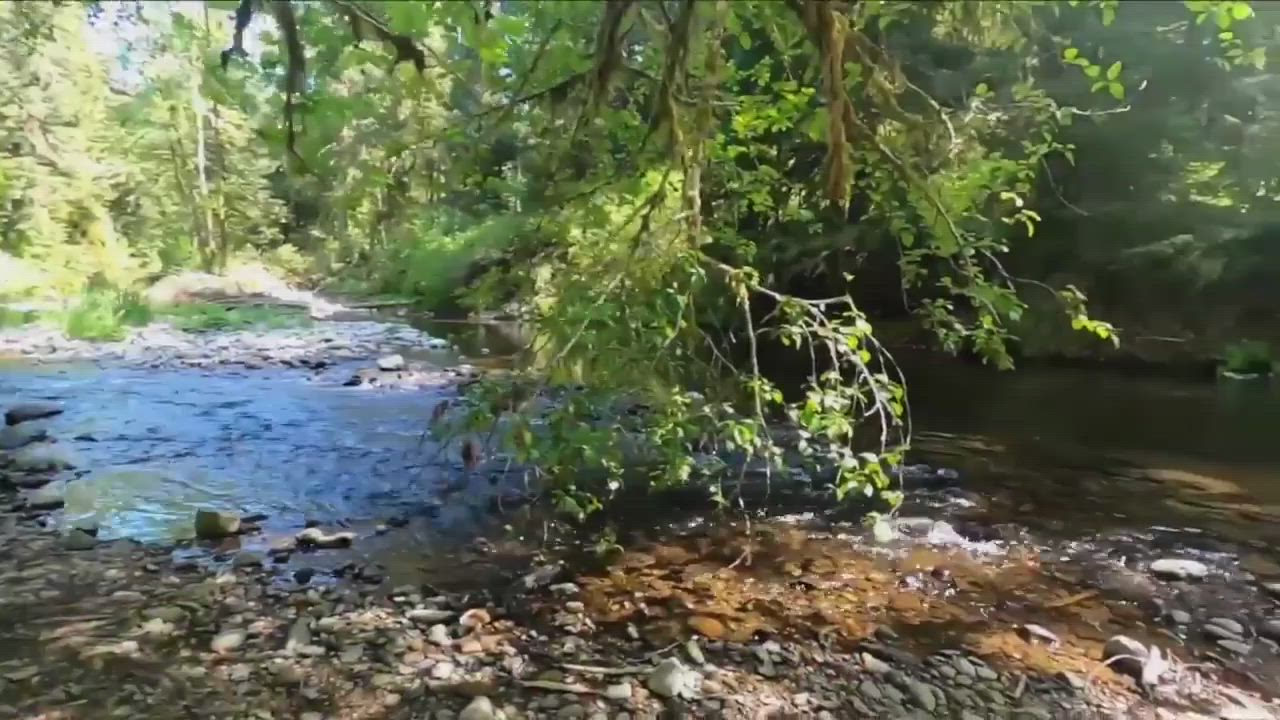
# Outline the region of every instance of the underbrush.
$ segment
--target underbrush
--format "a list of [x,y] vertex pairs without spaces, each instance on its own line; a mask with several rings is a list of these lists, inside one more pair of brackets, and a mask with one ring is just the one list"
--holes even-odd
[[325,287],[331,292],[366,295],[389,295],[401,298],[412,298],[416,304],[427,309],[440,309],[455,305],[459,291],[464,289],[470,272],[479,262],[501,256],[526,230],[528,222],[524,216],[507,214],[477,219],[458,212],[435,212],[418,222],[398,239],[377,250],[349,275]]
[[179,305],[165,310],[160,314],[175,327],[187,332],[206,332],[254,327],[275,328],[294,327],[310,324],[310,319],[303,311],[267,306],[253,306],[231,307],[214,304]]
[[61,324],[66,335],[72,338],[97,341],[113,341],[123,339],[127,333],[127,327],[147,325],[152,319],[154,314],[139,293],[132,290],[113,288],[93,288],[84,291],[78,300],[64,312]]

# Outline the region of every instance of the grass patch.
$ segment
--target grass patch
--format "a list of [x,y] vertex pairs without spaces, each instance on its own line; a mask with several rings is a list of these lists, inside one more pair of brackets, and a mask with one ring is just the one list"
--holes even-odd
[[1267,375],[1271,373],[1273,368],[1273,355],[1271,347],[1267,343],[1254,340],[1243,340],[1229,344],[1225,349],[1222,371],[1239,375]]
[[40,318],[39,312],[32,310],[22,310],[0,305],[0,328],[20,327],[37,322]]
[[162,314],[174,327],[187,332],[206,332],[260,327],[269,329],[304,326],[310,323],[310,319],[306,313],[299,309],[265,306],[226,306],[215,304],[194,304],[177,306],[165,309]]
[[93,341],[119,341],[127,335],[127,327],[145,325],[151,321],[152,313],[150,308],[137,292],[112,288],[93,288],[85,291],[76,303],[67,310],[63,318],[63,330],[68,337]]

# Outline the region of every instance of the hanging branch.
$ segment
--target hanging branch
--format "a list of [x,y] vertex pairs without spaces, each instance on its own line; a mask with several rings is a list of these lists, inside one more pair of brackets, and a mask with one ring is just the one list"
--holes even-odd
[[302,94],[306,81],[305,53],[299,36],[296,19],[291,3],[286,0],[272,2],[272,10],[285,42],[287,61],[285,85],[286,93],[284,109],[286,128],[286,148],[297,160],[303,161],[296,149],[296,98]]
[[[365,28],[371,29],[376,37],[395,51],[395,57],[392,64],[392,68],[403,62],[410,62],[420,74],[426,70],[426,53],[413,38],[392,31],[386,23],[355,3],[342,0],[329,0],[337,8],[347,17],[357,44],[363,40]],[[445,65],[437,57],[440,66]]]
[[232,46],[220,52],[220,61],[222,70],[226,70],[232,57],[243,58],[248,56],[243,46],[243,33],[250,23],[256,7],[260,6],[260,0],[241,0],[235,12],[235,22]]

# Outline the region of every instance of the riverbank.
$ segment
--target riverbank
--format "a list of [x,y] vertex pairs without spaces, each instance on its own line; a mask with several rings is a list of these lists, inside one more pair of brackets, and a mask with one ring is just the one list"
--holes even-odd
[[[1094,537],[1053,538],[1013,523],[973,476],[913,489],[894,539],[882,544],[839,510],[756,521],[749,527],[673,513],[618,519],[621,547],[597,556],[589,539],[541,531],[536,515],[490,508],[485,483],[457,485],[461,468],[425,462],[435,448],[398,423],[416,407],[424,417],[456,378],[439,352],[402,326],[343,328],[339,322],[310,326],[175,339],[216,359],[195,369],[169,345],[130,340],[102,355],[85,352],[100,373],[71,386],[48,384],[64,364],[48,362],[46,341],[0,339],[50,372],[20,386],[27,401],[59,401],[60,414],[11,426],[52,432],[52,444],[94,458],[126,458],[142,439],[135,433],[74,435],[75,419],[104,403],[139,404],[146,395],[213,387],[165,420],[147,461],[188,453],[201,466],[218,468],[217,453],[195,448],[207,426],[173,427],[228,402],[211,426],[236,437],[233,456],[257,455],[255,483],[231,486],[239,494],[269,493],[262,503],[235,497],[241,526],[220,539],[137,543],[129,537],[138,524],[105,522],[94,534],[73,532],[53,498],[31,503],[41,481],[93,479],[98,468],[8,470],[27,487],[8,490],[0,537],[6,591],[0,609],[0,714],[17,717],[419,718],[880,717],[1280,717],[1251,689],[1274,678],[1268,624],[1277,611],[1270,584],[1238,567],[1244,548]],[[426,472],[429,481],[402,487],[379,480],[375,491],[291,512],[298,499],[277,489],[316,474],[321,484],[356,489],[391,465],[388,477]],[[1177,657],[1145,693],[1123,659],[1104,667],[1105,645],[1120,633]],[[385,352],[439,379],[433,386],[346,387],[347,379],[397,364]],[[456,508],[468,505],[493,522],[468,521],[465,540],[426,545],[419,533],[440,527]],[[328,412],[352,413],[356,407],[383,409],[320,439],[306,433]],[[358,428],[383,428],[357,438],[363,447],[296,474],[289,467],[322,456]],[[316,548],[309,524],[344,547]],[[1156,569],[1161,559],[1183,569],[1181,578]],[[320,371],[295,360],[302,357],[334,362]],[[366,477],[344,482],[331,473],[338,468]],[[43,397],[40,388],[66,388],[64,397]],[[141,374],[111,375],[122,362]],[[296,405],[315,396],[314,411]]]

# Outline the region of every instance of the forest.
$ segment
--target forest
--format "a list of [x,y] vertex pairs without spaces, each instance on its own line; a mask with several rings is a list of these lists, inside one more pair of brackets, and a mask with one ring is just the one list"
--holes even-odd
[[[157,718],[175,698],[220,717],[271,717],[524,718],[525,693],[557,693],[561,701],[527,704],[528,717],[659,717],[745,717],[783,691],[783,717],[1049,717],[1134,703],[1222,717],[1280,717],[1265,688],[1280,654],[1278,501],[1245,479],[1275,459],[1255,442],[1276,421],[1267,402],[1280,334],[1280,176],[1270,158],[1280,157],[1280,6],[1240,0],[422,0],[0,2],[0,353],[7,425],[0,434],[0,493],[15,492],[12,527],[56,531],[37,546],[71,553],[138,541],[89,583],[149,606],[129,609],[127,638],[105,650],[67,641],[79,660],[40,672],[25,644],[0,649],[0,710],[43,710],[100,691],[113,711]],[[83,605],[36,607],[55,584],[19,568],[21,534],[0,529],[0,559],[16,559],[0,593],[0,637],[48,640],[55,612],[97,617]],[[163,635],[172,663],[155,689],[134,692],[88,670],[101,656],[139,659]],[[404,569],[393,551],[445,535],[454,522],[472,545],[441,552],[425,576],[371,599]],[[171,571],[155,540],[206,549],[211,581],[188,580],[175,558],[171,588],[119,579]],[[501,591],[473,586],[503,569],[483,522],[521,539],[525,573]],[[619,632],[580,657],[546,639],[594,632],[596,622]],[[739,708],[712,664],[750,666]],[[838,687],[812,663],[839,648],[852,684]],[[537,675],[476,657],[502,653],[560,667]],[[1147,625],[1194,645],[1204,663],[1183,662]],[[188,282],[235,289],[215,302],[190,302]],[[995,436],[1027,411],[1048,429]],[[311,684],[328,662],[343,666],[336,691]],[[248,573],[275,574],[277,585],[221,588]],[[688,524],[695,508],[714,507],[729,526]],[[1233,680],[1189,681],[1206,665],[1230,667]],[[778,518],[788,512],[830,524],[801,532]],[[295,381],[369,392],[310,396]],[[518,327],[508,354],[484,327]],[[900,555],[848,549],[845,532]],[[1185,523],[1219,539],[1163,538]],[[1019,377],[1027,368],[1062,368],[1089,374]],[[203,663],[240,690],[207,684]],[[360,549],[330,568],[317,555]],[[1168,462],[1151,449],[1201,455]],[[1120,539],[1117,518],[1143,528]]]

